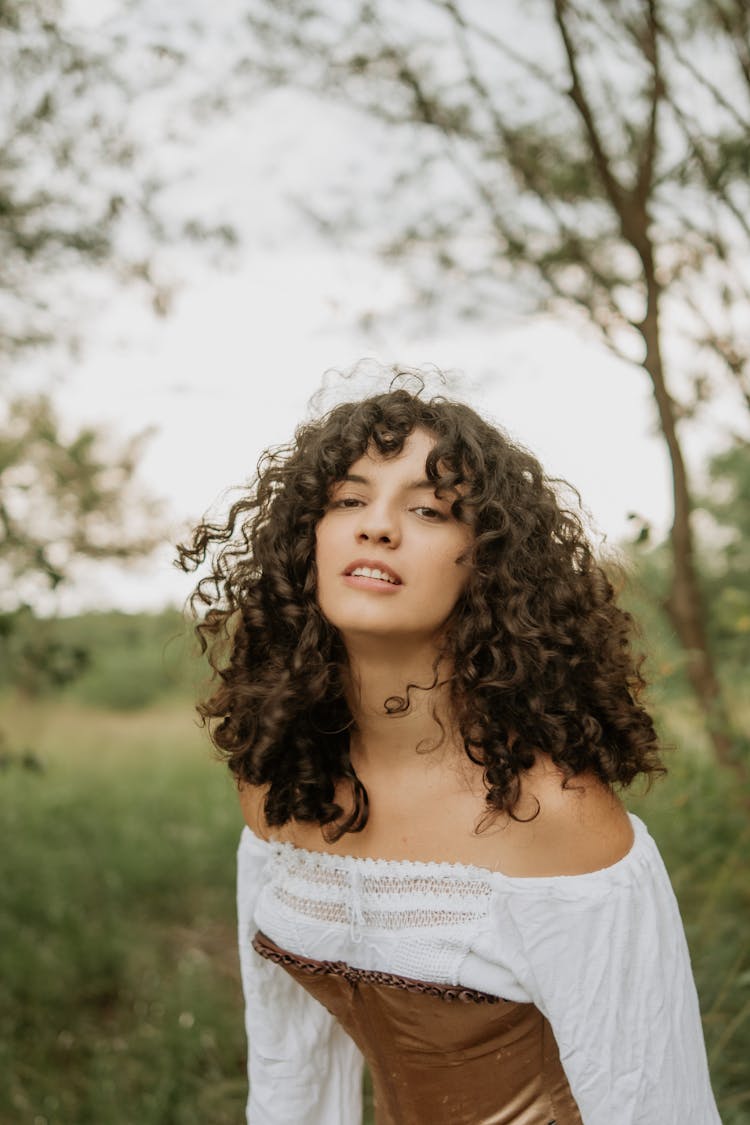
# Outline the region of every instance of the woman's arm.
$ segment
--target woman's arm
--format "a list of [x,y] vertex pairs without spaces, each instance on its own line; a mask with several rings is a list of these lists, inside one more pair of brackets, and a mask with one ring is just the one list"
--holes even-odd
[[[248,1074],[250,1087],[246,1121],[253,1125],[360,1125],[362,1112],[362,1057],[353,1042],[322,1005],[308,994],[283,968],[259,956],[250,945],[257,930],[254,919],[256,906],[263,889],[267,867],[273,856],[273,846],[247,827],[243,832],[239,846],[237,892],[240,960],[245,1004],[245,1022],[248,1039]],[[243,809],[261,808],[256,795],[243,799]]]
[[[656,845],[638,818],[632,818],[636,833],[631,851],[610,865],[571,875],[504,880],[494,906],[498,931],[513,935],[512,970],[526,993],[551,1024],[568,1081],[586,1125],[721,1125],[710,1083],[697,996],[679,908]],[[565,836],[565,814],[557,809],[559,835]],[[571,833],[580,831],[580,818],[576,816]]]

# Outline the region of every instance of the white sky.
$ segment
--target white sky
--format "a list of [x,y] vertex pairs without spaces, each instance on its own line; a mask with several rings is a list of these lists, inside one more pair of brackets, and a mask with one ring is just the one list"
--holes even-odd
[[[147,426],[157,427],[141,466],[141,479],[168,501],[164,552],[130,571],[101,564],[81,569],[79,580],[55,599],[62,611],[115,606],[133,610],[181,603],[193,583],[171,567],[168,544],[215,503],[223,490],[250,477],[262,448],[289,440],[327,368],[346,369],[367,355],[389,364],[430,365],[460,373],[459,394],[531,449],[551,474],[565,477],[579,489],[597,527],[611,544],[628,534],[627,512],[637,512],[663,532],[671,514],[668,464],[661,439],[654,435],[655,416],[646,375],[551,321],[501,321],[496,328],[448,324],[419,337],[395,320],[372,330],[356,326],[358,313],[396,306],[407,291],[399,274],[353,247],[334,245],[309,231],[285,197],[304,186],[313,196],[348,174],[358,153],[366,161],[373,140],[347,112],[325,107],[300,94],[283,94],[253,105],[195,138],[193,172],[174,189],[176,205],[234,221],[244,234],[243,248],[236,266],[215,272],[187,257],[173,313],[162,321],[149,320],[135,293],[121,295],[96,317],[83,358],[60,384],[55,397],[68,423],[105,422],[122,438]],[[686,445],[697,470],[709,449],[720,447],[730,407],[721,403]],[[44,383],[47,368],[39,364],[35,378]]]

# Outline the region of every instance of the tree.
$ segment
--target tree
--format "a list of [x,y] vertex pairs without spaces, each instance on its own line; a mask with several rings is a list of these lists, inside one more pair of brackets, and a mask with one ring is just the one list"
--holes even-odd
[[154,548],[157,504],[136,491],[134,471],[146,434],[117,447],[106,433],[89,427],[66,437],[49,397],[19,392],[12,376],[32,350],[79,343],[86,333],[87,313],[99,304],[108,284],[145,283],[155,313],[167,314],[174,282],[153,260],[165,247],[177,251],[200,243],[203,252],[233,245],[235,232],[164,198],[176,176],[187,174],[184,162],[172,173],[166,155],[175,157],[197,121],[204,124],[222,105],[211,100],[215,74],[205,66],[198,77],[192,68],[209,36],[195,22],[178,18],[174,27],[147,0],[135,0],[105,24],[83,26],[72,20],[68,0],[0,0],[0,324],[0,360],[6,360],[0,379],[11,400],[0,414],[0,574],[5,581],[0,609],[9,610],[66,580],[76,558],[134,558]]
[[214,249],[233,243],[233,230],[167,204],[163,197],[171,181],[164,155],[177,151],[191,123],[205,119],[206,93],[214,76],[196,77],[191,68],[191,48],[199,49],[200,29],[185,20],[179,36],[137,0],[105,29],[78,27],[69,16],[66,0],[0,0],[0,104],[3,110],[0,128],[0,358],[16,359],[30,347],[79,341],[85,306],[91,298],[91,270],[100,294],[107,280],[145,285],[155,311],[164,315],[170,304],[174,280],[153,260],[158,247],[201,241]]
[[3,680],[31,692],[47,685],[62,685],[76,678],[89,664],[89,653],[80,643],[68,644],[49,625],[34,618],[33,608],[74,574],[77,563],[83,559],[134,559],[148,554],[160,541],[157,521],[161,505],[136,484],[135,471],[146,431],[117,448],[102,430],[86,427],[66,436],[48,398],[41,397],[19,397],[10,403],[5,424],[0,427],[0,662]]
[[712,458],[709,467],[709,483],[705,495],[699,497],[700,509],[710,517],[710,524],[701,541],[701,568],[707,597],[713,609],[709,623],[717,653],[733,671],[741,692],[746,690],[745,681],[750,660],[750,441],[739,437],[730,447]]
[[[2,388],[7,391],[30,351],[81,344],[92,307],[97,310],[108,285],[144,284],[156,314],[168,313],[173,281],[155,260],[158,251],[200,243],[210,251],[233,244],[234,232],[162,199],[172,182],[164,152],[177,150],[189,121],[206,121],[212,72],[196,80],[190,47],[200,50],[201,30],[188,20],[179,34],[139,0],[103,27],[76,26],[65,0],[0,0],[0,355]],[[159,504],[136,483],[136,466],[146,433],[118,445],[102,428],[87,427],[67,435],[48,396],[11,390],[0,414],[0,633],[6,654],[13,649],[13,631],[43,594],[70,578],[78,559],[133,559],[148,553],[156,546]],[[51,648],[37,630],[31,660],[57,680],[75,674],[86,654]]]
[[12,610],[21,603],[34,604],[42,590],[55,589],[68,577],[76,559],[131,559],[149,552],[158,543],[157,520],[161,506],[154,498],[142,494],[135,481],[136,466],[147,432],[131,439],[118,451],[103,432],[89,426],[66,438],[49,399],[20,397],[10,404],[7,421],[0,434],[0,610]]
[[[725,763],[734,759],[731,726],[708,640],[705,605],[698,579],[692,517],[694,502],[683,450],[683,428],[708,398],[726,388],[750,407],[750,373],[744,316],[749,286],[750,57],[747,41],[749,15],[743,0],[534,0],[512,10],[469,0],[422,0],[406,6],[390,0],[364,0],[343,6],[331,0],[251,0],[249,17],[259,48],[254,61],[271,83],[288,82],[343,100],[377,119],[382,129],[379,160],[390,138],[395,171],[383,195],[379,247],[409,268],[420,298],[474,314],[480,305],[491,317],[507,304],[509,291],[525,293],[527,309],[552,311],[583,325],[612,351],[647,373],[672,472],[674,515],[670,536],[672,575],[666,608],[686,654],[689,682],[702,708],[717,757]],[[317,216],[335,230],[341,216],[321,208]]]

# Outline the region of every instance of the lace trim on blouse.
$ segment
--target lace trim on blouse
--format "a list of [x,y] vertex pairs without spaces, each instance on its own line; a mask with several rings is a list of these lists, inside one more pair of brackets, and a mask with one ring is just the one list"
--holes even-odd
[[404,865],[393,866],[390,862],[311,852],[286,843],[275,843],[278,860],[269,870],[275,900],[293,915],[316,921],[350,926],[356,931],[363,926],[372,931],[387,932],[473,925],[487,917],[493,891],[490,873],[449,864],[423,864],[416,870]]

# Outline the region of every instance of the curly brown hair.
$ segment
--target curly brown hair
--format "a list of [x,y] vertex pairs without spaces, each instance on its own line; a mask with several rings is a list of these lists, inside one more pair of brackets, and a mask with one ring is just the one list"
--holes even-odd
[[[470,579],[446,626],[434,670],[446,654],[450,659],[449,697],[468,758],[483,768],[488,812],[512,812],[519,799],[521,774],[533,765],[537,751],[545,751],[568,779],[588,769],[609,784],[629,785],[636,776],[663,773],[653,721],[639,699],[645,686],[640,658],[632,652],[633,618],[616,604],[612,581],[593,555],[580,514],[563,506],[551,480],[531,454],[464,404],[392,386],[388,392],[334,407],[323,418],[300,425],[291,445],[266,451],[259,461],[256,480],[220,524],[202,522],[178,551],[177,566],[194,571],[211,555],[211,572],[198,583],[190,599],[199,643],[213,670],[212,689],[196,709],[238,782],[268,786],[264,808],[267,824],[278,827],[293,819],[325,825],[331,841],[364,827],[368,814],[367,793],[350,760],[349,733],[354,721],[344,692],[345,648],[338,632],[323,615],[316,600],[315,528],[328,507],[330,489],[367,450],[396,456],[415,427],[428,431],[436,440],[425,466],[428,479],[454,496],[452,514],[474,528]],[[348,782],[354,799],[348,811],[336,801],[336,784]]]

